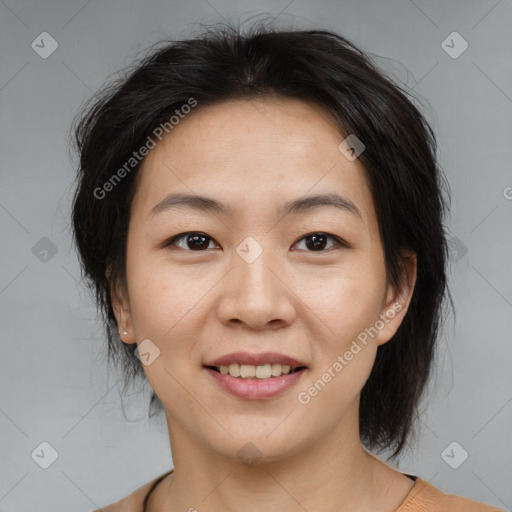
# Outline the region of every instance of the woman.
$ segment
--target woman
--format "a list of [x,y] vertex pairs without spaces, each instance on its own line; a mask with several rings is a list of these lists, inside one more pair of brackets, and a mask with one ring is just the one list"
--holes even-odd
[[446,269],[447,247],[442,222],[446,208],[441,192],[444,178],[437,164],[435,135],[405,92],[385,77],[359,49],[342,37],[327,31],[277,31],[261,26],[244,35],[231,28],[214,29],[193,40],[166,43],[143,60],[131,74],[105,90],[84,113],[75,131],[80,166],[73,208],[74,234],[83,269],[104,317],[110,357],[121,365],[127,381],[144,375],[153,389],[151,406],[165,413],[175,467],[102,511],[249,510],[402,511],[490,511],[498,509],[464,498],[445,494],[421,478],[399,472],[369,452],[391,448],[396,458],[412,437],[419,402],[428,381],[447,297]]

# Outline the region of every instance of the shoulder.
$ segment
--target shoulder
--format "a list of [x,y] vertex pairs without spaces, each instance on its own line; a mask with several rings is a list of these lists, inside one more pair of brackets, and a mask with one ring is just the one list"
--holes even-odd
[[458,496],[451,494],[446,494],[436,487],[418,477],[414,486],[404,501],[397,510],[396,512],[504,512],[503,510],[463,497]]
[[98,508],[90,512],[143,512],[144,508],[144,501],[146,497],[151,491],[154,486],[166,476],[172,472],[172,470],[157,477],[145,484],[139,487],[127,496],[114,503]]
[[150,482],[138,488],[127,496],[115,502],[97,509],[91,512],[143,512],[143,505],[145,496],[149,493],[152,482]]

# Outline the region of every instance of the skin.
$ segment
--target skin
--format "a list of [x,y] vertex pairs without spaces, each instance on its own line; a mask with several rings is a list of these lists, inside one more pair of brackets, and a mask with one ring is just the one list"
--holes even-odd
[[[372,369],[378,347],[391,339],[406,313],[416,280],[416,256],[410,253],[403,268],[407,280],[401,290],[387,283],[384,258],[373,201],[359,160],[350,161],[337,149],[343,137],[321,109],[296,99],[268,98],[248,101],[238,100],[196,109],[184,119],[145,158],[133,202],[127,244],[127,285],[114,288],[112,300],[124,343],[138,343],[149,338],[161,353],[145,370],[149,383],[164,404],[175,471],[154,489],[147,510],[257,511],[269,506],[282,512],[304,510],[348,512],[368,510],[388,512],[397,508],[412,488],[413,481],[367,452],[360,443],[358,418],[360,393]],[[221,390],[202,366],[206,361],[236,351],[284,353],[306,363],[308,368],[297,385],[271,399],[254,401],[237,398]],[[349,363],[306,406],[297,400],[298,393],[308,389],[351,345],[358,335],[392,309],[394,303],[402,307]],[[149,211],[171,191],[211,196],[236,208],[231,217],[183,208],[152,217]],[[361,217],[328,206],[304,214],[279,217],[276,211],[283,203],[309,194],[337,191],[358,207]],[[235,250],[248,235],[256,239],[264,252],[249,265]],[[170,248],[164,243],[174,235],[190,231],[208,234],[205,248],[194,250],[193,242],[183,238]],[[332,233],[350,246],[339,246],[330,238],[320,250],[306,246],[310,232]],[[250,441],[261,455],[256,464],[249,466],[236,454]]]

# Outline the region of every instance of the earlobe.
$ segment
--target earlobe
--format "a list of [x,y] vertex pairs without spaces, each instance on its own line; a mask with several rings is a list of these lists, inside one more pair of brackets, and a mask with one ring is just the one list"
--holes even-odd
[[121,341],[126,344],[131,344],[135,343],[135,339],[132,322],[130,305],[124,286],[120,291],[119,286],[112,286],[111,291],[111,300],[112,306],[117,323]]
[[127,344],[131,344],[135,343],[135,340],[131,333],[125,329],[126,330],[119,331],[120,338],[123,343]]

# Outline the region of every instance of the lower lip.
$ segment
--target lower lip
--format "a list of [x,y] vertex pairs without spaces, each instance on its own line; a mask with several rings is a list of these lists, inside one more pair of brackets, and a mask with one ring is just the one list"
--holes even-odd
[[205,368],[219,386],[226,391],[239,398],[253,400],[258,400],[271,398],[281,393],[296,384],[305,372],[306,368],[292,373],[266,379],[251,378],[247,379],[238,378],[223,374],[210,368]]

